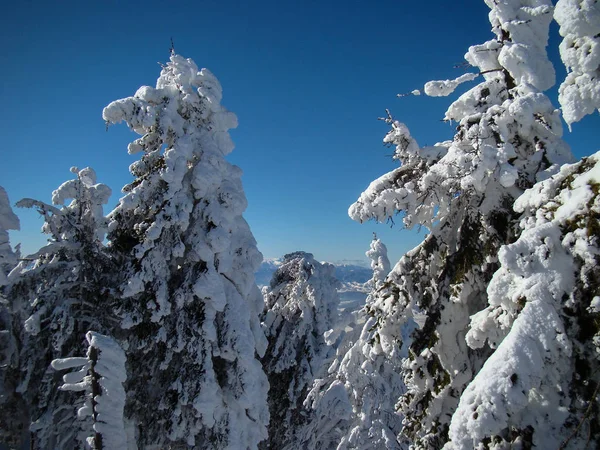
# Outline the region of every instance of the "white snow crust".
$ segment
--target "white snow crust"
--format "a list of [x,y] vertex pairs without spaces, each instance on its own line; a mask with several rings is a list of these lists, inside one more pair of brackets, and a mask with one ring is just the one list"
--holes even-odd
[[560,26],[560,33],[563,39],[560,45],[560,54],[568,72],[566,77],[559,88],[559,101],[562,107],[563,117],[569,126],[580,120],[586,115],[600,109],[600,6],[596,0],[559,0],[556,4],[554,17]]
[[477,78],[480,75],[476,73],[466,73],[452,80],[430,81],[425,84],[424,89],[425,94],[429,96],[439,97],[440,96],[447,96],[453,93],[459,85],[465,82],[471,81]]

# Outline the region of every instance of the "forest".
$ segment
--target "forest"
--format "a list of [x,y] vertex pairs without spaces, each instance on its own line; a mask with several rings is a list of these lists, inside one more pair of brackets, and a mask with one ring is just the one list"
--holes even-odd
[[[113,211],[103,211],[112,193],[91,168],[71,167],[72,177],[52,191],[52,204],[25,197],[14,204],[0,186],[0,449],[202,449],[413,450],[600,449],[600,152],[576,160],[563,138],[563,120],[575,133],[578,120],[600,111],[600,4],[594,0],[488,0],[491,39],[466,49],[466,72],[453,80],[433,80],[406,95],[452,96],[460,85],[471,86],[448,104],[444,119],[455,127],[453,139],[421,147],[404,124],[390,113],[382,119],[389,129],[383,140],[393,151],[396,168],[374,180],[347,211],[356,222],[391,222],[408,229],[424,227],[423,241],[391,265],[384,242],[375,235],[366,254],[373,270],[365,303],[341,308],[335,267],[302,250],[282,256],[268,285],[258,288],[255,275],[264,259],[244,215],[247,205],[240,168],[226,160],[234,147],[229,131],[237,126],[237,117],[221,104],[223,90],[214,73],[172,50],[154,86],[141,86],[133,96],[110,102],[101,113],[107,127],[123,123],[139,136],[126,149],[137,158],[129,169],[133,177]],[[14,207],[35,209],[43,218],[48,244],[27,256],[10,243],[9,232],[21,226]],[[546,94],[557,81],[547,51],[549,28],[554,20],[560,28],[560,55],[568,75],[559,82],[558,108]]]

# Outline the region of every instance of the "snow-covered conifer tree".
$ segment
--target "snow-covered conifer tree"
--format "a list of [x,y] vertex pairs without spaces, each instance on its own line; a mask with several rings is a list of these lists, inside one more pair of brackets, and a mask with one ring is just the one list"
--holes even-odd
[[[107,202],[111,192],[107,186],[96,182],[96,175],[93,170],[72,168],[77,177],[62,184],[52,195],[54,205],[65,205],[60,208],[32,199],[22,199],[16,206],[36,208],[44,217],[45,222],[42,230],[49,235],[49,244],[23,260],[10,274],[6,293],[12,317],[14,335],[18,344],[18,358],[12,361],[12,369],[19,374],[19,382],[13,394],[22,398],[32,433],[30,447],[36,449],[59,448],[72,448],[77,445],[75,417],[67,406],[74,401],[69,395],[58,391],[58,379],[49,366],[51,360],[83,350],[85,334],[89,328],[105,329],[111,326],[109,282],[112,266],[104,251],[102,242],[106,225],[101,206]],[[10,414],[9,410],[0,414]]]
[[560,54],[568,72],[566,78],[559,87],[559,101],[562,107],[564,120],[570,125],[582,119],[585,115],[590,114],[597,110],[600,112],[600,4],[595,0],[559,0],[556,4],[554,17],[560,26],[560,33],[563,39],[560,45]]
[[6,275],[17,265],[17,257],[10,244],[9,239],[8,230],[19,230],[20,226],[19,220],[12,210],[8,197],[4,188],[0,186],[0,287],[6,285],[7,281]]
[[[495,38],[483,44],[472,46],[464,57],[485,79],[460,97],[447,109],[446,120],[458,122],[454,140],[420,149],[404,124],[388,118],[391,129],[384,141],[396,147],[395,158],[400,161],[401,167],[375,180],[350,209],[350,216],[359,221],[371,219],[385,221],[402,211],[404,226],[424,225],[431,231],[423,243],[405,255],[391,272],[370,308],[371,320],[365,325],[361,351],[373,364],[380,356],[396,371],[402,371],[406,390],[404,394],[386,382],[379,362],[368,373],[389,395],[397,398],[396,408],[403,426],[393,428],[401,440],[408,440],[414,448],[441,448],[448,439],[449,424],[465,386],[471,381],[491,352],[489,347],[474,349],[467,346],[464,338],[469,326],[469,316],[487,306],[486,288],[498,265],[497,253],[500,247],[515,238],[517,217],[512,208],[514,201],[525,189],[555,173],[560,165],[571,159],[569,149],[560,138],[562,129],[558,112],[542,92],[554,84],[554,72],[545,52],[553,6],[549,0],[485,0],[491,11],[489,16]],[[474,79],[473,75],[448,81],[428,83],[424,91],[430,95],[448,95],[459,83]],[[411,319],[419,326],[412,334],[407,358],[401,361],[402,332]]]
[[314,380],[320,376],[333,355],[335,349],[326,342],[324,334],[335,326],[338,315],[339,298],[336,289],[339,283],[334,275],[335,269],[332,264],[315,262],[312,253],[296,252],[284,256],[283,262],[274,274],[269,287],[264,290],[265,306],[262,319],[268,342],[268,348],[262,360],[269,380],[269,409],[272,420],[269,426],[269,438],[263,448],[278,449],[306,448],[306,443],[301,443],[298,431],[309,420],[308,411],[304,409],[303,403]]
[[[325,449],[372,448],[399,448],[396,436],[401,425],[400,417],[393,411],[395,399],[389,392],[402,393],[402,380],[400,375],[394,372],[389,360],[371,355],[376,362],[369,359],[361,352],[368,333],[372,331],[374,322],[369,313],[371,304],[377,297],[377,291],[385,286],[385,279],[391,269],[385,245],[375,236],[365,256],[370,257],[373,276],[369,283],[372,286],[364,307],[347,315],[336,329],[329,332],[327,337],[331,341],[337,340],[335,358],[329,367],[326,376],[315,381],[305,403],[305,407],[311,409],[310,421],[302,430],[302,441],[305,448],[324,450]],[[378,378],[372,375],[375,366],[378,371]],[[365,322],[369,322],[370,326],[365,326]],[[387,390],[392,385],[393,391]]]
[[558,174],[526,191],[516,202],[515,209],[522,214],[520,225],[523,230],[518,240],[500,250],[500,268],[495,274],[488,288],[489,306],[471,317],[471,328],[465,338],[472,348],[482,347],[486,341],[496,350],[464,392],[451,424],[449,449],[473,449],[486,444],[495,448],[559,448],[563,449],[598,448],[600,444],[600,408],[598,403],[600,379],[600,152],[575,164],[564,166]]
[[155,87],[142,86],[134,96],[113,102],[104,109],[103,116],[107,124],[124,122],[141,137],[128,145],[129,153],[142,156],[129,167],[136,180],[123,188],[125,195],[111,215],[109,238],[112,254],[122,267],[120,312],[122,331],[112,335],[124,343],[129,377],[126,383],[127,400],[125,418],[134,425],[138,446],[148,448],[165,448],[171,446],[193,446],[197,448],[255,448],[266,436],[268,418],[266,377],[256,356],[267,349],[259,318],[263,303],[253,276],[262,259],[248,225],[242,216],[247,204],[241,182],[242,170],[224,159],[234,148],[227,130],[237,125],[236,116],[221,106],[222,90],[217,78],[207,69],[199,70],[193,61],[173,53],[161,72]]
[[7,275],[17,264],[17,255],[10,246],[8,230],[18,230],[20,226],[19,220],[12,210],[6,191],[0,186],[0,411],[0,442],[13,447],[18,445],[21,437],[27,426],[20,397],[14,394],[18,381],[18,374],[15,368],[18,357],[17,343],[13,331],[13,318],[7,301],[4,295],[4,286],[8,283]]
[[365,254],[371,261],[370,265],[373,271],[373,276],[370,282],[371,289],[369,297],[366,302],[370,304],[370,299],[372,299],[377,291],[381,287],[385,280],[391,269],[389,260],[387,254],[387,248],[374,233],[374,236],[369,249]]
[[125,392],[122,384],[126,379],[125,363],[126,359],[123,351],[117,342],[112,338],[89,330],[85,335],[89,346],[85,357],[73,357],[54,359],[51,364],[53,369],[60,371],[68,369],[77,369],[63,375],[63,383],[58,389],[65,391],[84,392],[83,404],[76,410],[77,417],[81,422],[81,432],[78,437],[81,447],[91,448],[95,450],[108,449],[128,449],[128,444],[125,430],[123,413],[125,404]]

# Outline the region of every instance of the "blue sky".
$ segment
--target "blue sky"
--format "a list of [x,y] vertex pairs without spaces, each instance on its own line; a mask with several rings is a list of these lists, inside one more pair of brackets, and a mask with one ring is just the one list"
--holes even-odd
[[[134,94],[140,85],[154,85],[160,69],[157,63],[167,61],[171,36],[177,52],[214,72],[224,87],[223,105],[237,114],[240,125],[232,134],[236,147],[229,160],[244,169],[243,183],[250,206],[245,215],[265,257],[277,257],[294,250],[308,250],[324,261],[363,259],[374,230],[386,242],[393,263],[424,237],[386,224],[357,224],[347,217],[347,208],[372,180],[397,166],[390,157],[392,150],[381,144],[388,127],[378,120],[388,107],[397,119],[406,123],[422,146],[450,138],[454,127],[440,121],[451,99],[418,97],[396,98],[396,94],[418,88],[431,79],[453,78],[463,73],[452,66],[461,63],[467,47],[491,38],[485,3],[479,0],[414,2],[400,1],[224,1],[166,2],[108,1],[21,1],[6,6],[0,19],[0,35],[5,46],[0,85],[0,129],[3,140],[0,180],[13,203],[26,196],[49,202],[52,190],[71,177],[70,166],[91,166],[114,191],[107,212],[117,203],[121,187],[131,180],[127,167],[135,159],[127,154],[126,146],[135,136],[123,125],[106,129],[101,117],[102,108],[113,100]],[[573,133],[564,132],[577,157],[598,150],[599,115],[575,123]],[[22,242],[25,251],[33,251],[45,242],[45,237],[39,233],[40,221],[35,212],[18,210],[23,231],[11,234],[12,243]],[[565,76],[557,56],[556,28],[550,48],[559,79]]]

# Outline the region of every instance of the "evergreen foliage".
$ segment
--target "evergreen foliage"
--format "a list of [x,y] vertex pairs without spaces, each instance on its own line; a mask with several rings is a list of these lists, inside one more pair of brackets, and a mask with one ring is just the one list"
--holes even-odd
[[269,380],[269,409],[272,420],[269,427],[269,437],[262,448],[281,449],[289,449],[305,447],[298,432],[309,419],[309,413],[303,408],[303,403],[314,380],[321,375],[334,353],[334,349],[326,340],[324,334],[335,326],[338,318],[338,309],[339,299],[336,289],[339,283],[334,275],[335,268],[331,264],[315,262],[312,253],[296,252],[284,256],[283,263],[274,274],[269,287],[264,290],[265,307],[261,318],[269,344],[262,361]]
[[[524,190],[555,173],[561,165],[571,159],[569,149],[560,138],[562,130],[558,113],[542,92],[554,83],[554,73],[545,53],[552,7],[549,1],[521,2],[517,1],[485,1],[491,9],[490,20],[496,38],[469,49],[465,59],[485,77],[482,82],[459,97],[447,110],[445,119],[459,122],[454,140],[420,149],[405,126],[389,117],[387,121],[392,128],[384,140],[396,147],[395,158],[401,162],[401,167],[373,182],[349,211],[351,217],[360,221],[371,219],[384,221],[401,211],[405,227],[421,225],[431,229],[423,243],[405,255],[390,274],[371,307],[373,322],[363,345],[364,354],[382,354],[403,376],[406,392],[392,391],[389,386],[383,389],[397,398],[396,408],[403,421],[402,431],[395,429],[399,441],[405,440],[414,448],[441,448],[448,439],[449,423],[464,389],[479,371],[491,352],[490,347],[470,348],[463,339],[469,328],[469,316],[485,308],[487,301],[486,289],[499,264],[497,256],[500,247],[513,241],[518,235],[518,216],[512,209],[514,202]],[[418,327],[412,334],[407,359],[400,360],[402,333],[411,317]],[[444,89],[451,83],[439,82],[437,92],[446,96],[452,89]],[[382,372],[373,370],[375,378]]]
[[121,330],[112,334],[124,342],[128,368],[126,418],[134,424],[137,446],[193,446],[197,448],[255,448],[266,436],[268,419],[266,378],[256,355],[264,352],[266,343],[258,318],[263,302],[253,277],[262,259],[248,225],[242,216],[247,204],[241,183],[241,170],[224,160],[234,147],[227,130],[237,125],[236,116],[220,105],[223,90],[214,75],[206,69],[199,70],[193,61],[173,53],[161,72],[155,88],[143,86],[133,96],[113,102],[104,109],[103,116],[107,123],[124,122],[141,137],[128,145],[129,153],[142,155],[130,168],[135,180],[124,188],[125,195],[110,215],[109,236],[111,253],[123,269],[116,283],[120,286],[119,311]]
[[17,442],[23,438],[23,430],[29,429],[32,433],[30,447],[36,449],[59,448],[72,448],[78,445],[78,425],[72,411],[65,405],[72,405],[74,400],[69,394],[58,391],[56,375],[50,368],[50,361],[83,350],[85,334],[89,328],[106,330],[115,324],[109,313],[111,296],[110,281],[114,275],[114,268],[106,254],[102,243],[106,223],[101,206],[106,203],[111,192],[107,186],[96,182],[95,172],[89,168],[81,169],[71,168],[78,178],[66,182],[53,192],[52,200],[55,205],[65,205],[60,208],[32,199],[22,199],[16,206],[36,208],[45,219],[43,231],[49,235],[49,243],[34,254],[22,260],[9,276],[6,291],[11,317],[13,339],[16,344],[15,354],[6,370],[11,381],[13,403],[20,403],[19,412],[7,407],[0,414],[9,421],[19,417],[25,424],[10,426],[8,442]]

